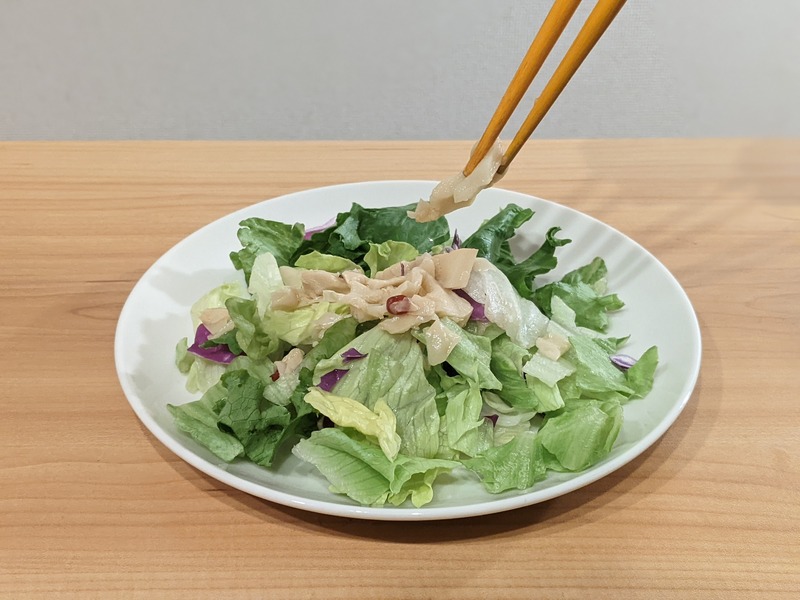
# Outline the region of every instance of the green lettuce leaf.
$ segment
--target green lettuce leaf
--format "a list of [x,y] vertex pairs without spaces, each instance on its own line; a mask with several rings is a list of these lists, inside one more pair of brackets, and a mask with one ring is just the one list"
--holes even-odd
[[299,256],[293,265],[298,268],[320,270],[335,273],[339,273],[343,271],[354,270],[361,271],[361,268],[355,263],[349,259],[328,254],[324,254],[316,250],[314,250],[306,254]]
[[364,257],[364,262],[368,265],[370,276],[373,277],[379,272],[401,261],[411,261],[418,257],[419,253],[415,247],[407,243],[389,240],[379,244],[369,243],[369,249]]
[[201,399],[181,405],[168,404],[167,408],[172,415],[179,430],[185,433],[223,460],[229,462],[244,454],[244,447],[234,436],[219,429],[217,422],[217,414],[214,409],[215,405],[226,395],[225,389],[221,383],[217,383],[206,392]]
[[616,294],[606,294],[606,282],[607,268],[602,258],[595,258],[592,262],[567,274],[559,281],[542,286],[534,292],[532,298],[547,316],[552,316],[552,303],[554,295],[564,301],[576,314],[575,320],[576,326],[585,327],[600,332],[605,332],[608,327],[608,312],[620,309],[625,305]]
[[200,322],[200,316],[206,309],[226,307],[226,303],[229,298],[248,298],[247,292],[243,286],[237,282],[230,282],[217,287],[213,289],[204,295],[193,304],[190,310],[193,326],[193,331],[196,330]]
[[[397,432],[402,440],[401,453],[411,456],[432,457],[436,455],[439,441],[438,436],[440,422],[435,399],[436,392],[426,378],[422,348],[410,334],[392,335],[380,328],[376,327],[361,335],[329,359],[320,361],[315,369],[313,382],[317,383],[324,374],[335,369],[348,369],[347,373],[331,391],[338,395],[355,399],[372,409],[377,399],[383,399],[393,410],[397,419]],[[346,364],[340,354],[351,346],[367,357]]]
[[329,358],[342,349],[354,339],[357,324],[353,318],[347,318],[336,322],[325,331],[321,340],[304,357],[298,375],[298,384],[295,388],[290,400],[298,415],[307,414],[313,412],[313,408],[304,400],[305,396],[312,385],[314,370],[319,362]]
[[264,398],[274,404],[281,406],[287,406],[291,404],[296,389],[300,384],[300,371],[296,370],[289,372],[284,372],[277,380],[265,382],[264,394]]
[[564,471],[581,471],[596,463],[609,453],[617,437],[623,421],[622,408],[618,402],[602,402],[591,400],[577,402],[575,406],[556,416],[548,418],[537,434],[544,449],[553,457],[547,462],[549,468]]
[[557,266],[555,254],[557,248],[568,243],[572,240],[556,238],[560,228],[556,227],[549,229],[541,246],[523,260],[518,262],[513,255],[509,240],[515,235],[518,228],[531,219],[534,213],[529,209],[524,209],[514,204],[510,204],[486,221],[470,236],[463,242],[462,247],[477,248],[479,256],[486,258],[497,266],[505,275],[523,298],[531,299],[535,288],[533,282],[536,276],[549,272]]
[[509,204],[483,223],[476,231],[462,242],[462,247],[478,249],[478,255],[485,258],[500,268],[513,266],[516,262],[511,252],[509,241],[516,233],[517,229],[532,218],[535,213],[529,208],[524,209],[515,204]]
[[387,499],[391,504],[398,506],[409,499],[414,506],[418,508],[430,502],[433,497],[433,483],[439,475],[450,471],[460,464],[454,460],[432,459],[399,455],[394,464],[394,476],[390,484],[390,494]]
[[564,358],[553,360],[544,356],[540,353],[535,353],[531,357],[525,364],[522,369],[525,374],[537,379],[541,381],[550,387],[554,386],[564,378],[576,372],[576,367]]
[[576,335],[569,338],[571,347],[565,355],[565,359],[575,367],[575,384],[580,391],[582,397],[598,399],[600,394],[609,392],[629,396],[635,391],[629,386],[625,375],[613,365],[606,349],[595,340],[582,335]]
[[332,491],[346,495],[362,505],[383,505],[390,494],[390,482],[393,477],[392,463],[378,446],[369,442],[354,439],[342,430],[337,428],[327,428],[312,433],[308,438],[300,440],[292,449],[293,454],[316,467],[325,478],[330,482]]
[[245,279],[249,282],[253,265],[257,256],[268,251],[275,258],[279,266],[289,265],[292,258],[303,243],[305,230],[302,224],[289,225],[284,223],[254,217],[243,220],[240,225],[237,235],[243,247],[240,251],[230,253],[230,258],[235,268],[244,271]]
[[272,462],[276,448],[283,438],[284,432],[291,419],[289,411],[284,407],[265,403],[263,399],[264,383],[251,375],[245,370],[229,371],[220,380],[226,391],[225,399],[219,404],[218,424],[222,429],[231,433],[242,443],[246,456],[255,463],[264,466],[269,466]]
[[211,348],[219,346],[226,346],[231,353],[236,354],[241,354],[243,351],[236,339],[236,330],[234,329],[215,338],[211,339],[200,345],[201,348]]
[[254,360],[263,360],[280,348],[280,342],[277,336],[264,328],[264,321],[260,318],[255,300],[246,300],[238,298],[230,298],[226,303],[226,307],[231,318],[234,323],[236,332],[236,340],[243,351]]
[[223,373],[228,369],[228,365],[222,364],[205,359],[195,354],[188,352],[188,338],[182,338],[176,346],[176,364],[180,372],[187,375],[185,386],[187,390],[192,393],[200,392],[204,393],[218,382]]
[[502,269],[522,297],[532,300],[535,289],[534,282],[535,277],[546,273],[554,269],[557,265],[557,259],[554,254],[558,248],[571,242],[571,240],[557,237],[561,227],[552,227],[546,232],[545,239],[541,246],[527,258],[512,266]]
[[503,386],[491,370],[492,343],[489,338],[467,332],[448,318],[441,318],[442,324],[452,331],[459,335],[460,339],[447,358],[447,363],[461,375],[475,384],[482,389],[489,389],[494,390],[499,389]]
[[[263,400],[265,385],[259,376],[252,375],[248,370],[232,370],[207,391],[200,400],[178,406],[168,406],[178,428],[186,433],[225,461],[230,461],[242,455],[263,466],[269,466],[282,444],[296,434],[307,434],[316,422],[316,415],[297,412],[292,406],[288,408],[274,405]],[[242,365],[247,358],[241,356],[230,366]]]
[[276,370],[274,363],[267,358],[257,362],[246,356],[240,356],[230,363],[229,371],[245,369],[251,376],[260,380],[264,385],[263,398],[273,404],[284,406],[290,405],[296,388],[299,384],[299,372],[285,373],[275,381],[272,378]]
[[249,280],[248,290],[255,301],[258,311],[258,315],[263,318],[264,315],[270,307],[273,293],[284,286],[278,263],[274,256],[268,252],[264,252],[255,258]]
[[536,409],[539,401],[530,383],[524,376],[522,369],[523,365],[529,360],[531,355],[529,351],[514,343],[505,333],[492,341],[491,368],[502,387],[494,392],[504,401],[511,406],[523,409]]
[[441,473],[458,466],[457,462],[438,459],[425,459],[398,455],[394,461],[389,460],[379,447],[356,432],[334,428],[328,428],[315,432],[294,446],[293,454],[315,466],[330,482],[332,491],[345,494],[357,502],[367,505],[381,505],[388,501],[397,506],[409,498],[418,508],[431,500],[433,480]]
[[566,405],[559,384],[553,385],[548,385],[535,377],[530,380],[531,387],[536,396],[538,402],[537,407],[537,411],[541,413],[546,413],[560,409]]
[[350,398],[335,395],[313,387],[305,396],[305,401],[320,413],[327,417],[337,425],[354,429],[365,435],[374,437],[384,453],[389,460],[394,460],[399,452],[401,441],[395,430],[396,424],[396,418],[390,407],[382,400],[377,400],[372,411],[361,403]]
[[479,475],[486,489],[492,493],[499,493],[507,490],[516,489],[524,490],[529,488],[535,483],[544,479],[546,475],[546,469],[541,448],[535,433],[528,431],[520,434],[504,445],[490,448],[482,456],[464,460],[463,464],[468,468]]
[[329,359],[342,352],[348,348],[350,343],[356,338],[356,334],[358,323],[352,318],[344,318],[336,322],[326,329],[320,341],[309,350],[306,354],[303,361],[302,366],[314,370],[321,361]]
[[468,456],[477,456],[493,445],[493,432],[491,423],[481,416],[483,401],[480,389],[473,384],[463,383],[458,383],[446,389],[447,403],[445,413],[446,442],[449,447]]
[[315,344],[322,336],[331,319],[341,319],[349,315],[349,305],[322,301],[298,308],[292,311],[283,311],[277,310],[268,312],[265,317],[265,326],[278,338],[294,346]]
[[658,352],[657,347],[653,346],[643,353],[636,363],[626,371],[625,376],[627,386],[633,390],[633,397],[644,398],[651,390],[653,385],[655,372],[658,364]]
[[472,334],[484,337],[492,341],[499,337],[505,333],[504,329],[495,324],[495,323],[469,320],[464,327],[464,330]]
[[483,415],[490,416],[494,422],[493,433],[493,446],[499,446],[503,445],[521,433],[531,430],[534,422],[542,420],[537,415],[537,409],[529,409],[510,406],[493,392],[483,390],[482,394],[484,402]]
[[314,234],[300,246],[297,256],[316,250],[323,253],[344,257],[361,264],[365,255],[369,250],[369,243],[380,244],[390,240],[407,243],[421,253],[428,252],[436,245],[446,243],[450,238],[449,226],[444,218],[427,223],[419,223],[407,217],[407,212],[413,209],[415,205],[368,209],[354,202],[349,211],[337,215],[335,226]]
[[253,377],[261,381],[266,386],[272,382],[272,376],[275,371],[274,363],[268,359],[263,359],[257,361],[246,355],[242,355],[235,358],[229,365],[229,370],[233,371],[238,370],[245,370]]
[[176,346],[175,353],[175,363],[179,370],[183,374],[188,374],[192,364],[193,364],[195,355],[188,353],[188,338],[185,337],[180,339]]

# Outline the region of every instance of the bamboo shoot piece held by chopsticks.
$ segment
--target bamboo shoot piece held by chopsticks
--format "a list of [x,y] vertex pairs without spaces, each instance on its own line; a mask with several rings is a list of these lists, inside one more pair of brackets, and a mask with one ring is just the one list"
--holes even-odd
[[408,215],[419,222],[433,221],[441,216],[470,205],[474,202],[479,192],[493,185],[502,176],[497,176],[497,172],[502,162],[503,154],[500,143],[496,142],[469,175],[459,172],[455,175],[442,181],[433,189],[429,200],[420,200],[415,210]]
[[431,221],[460,208],[470,206],[480,191],[495,184],[504,174],[510,163],[547,113],[572,77],[623,6],[626,0],[599,0],[545,87],[504,154],[497,138],[566,26],[581,0],[556,0],[522,61],[481,138],[476,144],[464,170],[437,185],[428,200],[420,200],[415,210],[408,215],[419,222]]

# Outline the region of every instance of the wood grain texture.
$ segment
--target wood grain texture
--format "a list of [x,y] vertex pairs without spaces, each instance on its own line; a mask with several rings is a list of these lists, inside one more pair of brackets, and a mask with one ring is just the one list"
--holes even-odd
[[0,143],[0,329],[5,333],[0,390],[0,595],[4,598],[421,598],[800,598],[800,399],[797,392],[800,307],[800,141],[697,140],[535,142],[528,145],[505,177],[503,186],[566,204],[603,220],[646,246],[677,276],[694,302],[705,338],[700,382],[685,412],[657,444],[628,466],[584,489],[530,508],[476,519],[418,524],[371,523],[309,514],[267,503],[217,483],[174,457],[141,426],[126,401],[115,377],[112,343],[117,316],[135,280],[169,247],[210,220],[266,198],[319,185],[374,179],[437,179],[461,168],[469,152],[469,142],[349,143]]

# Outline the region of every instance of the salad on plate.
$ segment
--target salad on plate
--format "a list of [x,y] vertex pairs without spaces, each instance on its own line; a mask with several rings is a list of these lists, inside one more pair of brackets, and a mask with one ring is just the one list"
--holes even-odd
[[651,389],[659,355],[654,346],[635,359],[622,353],[626,339],[608,336],[609,314],[623,307],[622,300],[606,288],[606,265],[600,257],[552,282],[537,285],[537,278],[555,268],[557,248],[571,242],[552,226],[541,245],[526,256],[516,256],[511,243],[518,229],[533,217],[533,211],[510,203],[471,233],[452,231],[444,216],[418,223],[407,215],[414,205],[370,209],[355,203],[330,222],[315,228],[252,217],[242,221],[237,235],[243,247],[229,256],[243,277],[211,290],[191,306],[192,333],[177,344],[176,361],[190,392],[202,394],[198,400],[168,407],[179,429],[224,461],[246,460],[270,469],[288,452],[313,465],[329,483],[331,490],[365,506],[429,504],[443,474],[457,469],[469,471],[491,493],[528,489],[548,476],[548,471],[579,473],[608,455],[622,426],[624,403],[645,396]]

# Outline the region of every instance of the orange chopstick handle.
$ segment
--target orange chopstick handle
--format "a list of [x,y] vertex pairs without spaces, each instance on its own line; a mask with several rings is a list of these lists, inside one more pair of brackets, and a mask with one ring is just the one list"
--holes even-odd
[[498,172],[503,173],[547,113],[573,76],[625,3],[625,0],[599,0],[551,78],[534,103],[531,111],[504,154],[503,161]]
[[518,68],[482,136],[478,142],[463,172],[465,176],[470,174],[495,142],[524,95],[536,75],[580,3],[582,0],[555,0],[550,10]]

